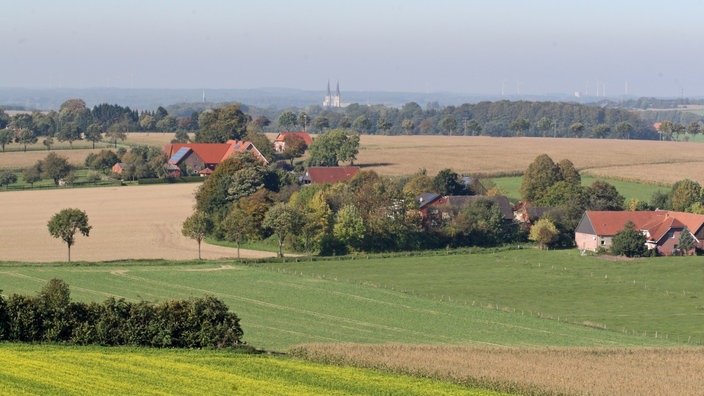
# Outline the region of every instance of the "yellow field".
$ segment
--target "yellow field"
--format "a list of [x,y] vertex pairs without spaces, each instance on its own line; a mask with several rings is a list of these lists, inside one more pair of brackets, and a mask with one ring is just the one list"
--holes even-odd
[[596,139],[512,138],[427,136],[362,136],[360,152],[356,164],[386,175],[409,175],[424,167],[431,176],[445,168],[451,168],[459,173],[474,174],[498,174],[524,171],[537,155],[546,153],[555,161],[570,159],[579,170],[592,175],[621,179],[629,179],[660,183],[672,183],[687,176],[704,184],[704,158],[701,154],[704,148],[700,143]]
[[538,390],[550,394],[627,395],[700,395],[704,386],[704,379],[701,375],[701,369],[704,365],[704,350],[700,348],[633,349],[553,348],[501,348],[461,346],[370,345],[354,344],[314,344],[302,346],[293,352],[314,361],[333,362],[345,365],[378,369],[439,379],[523,394]]
[[[703,143],[596,139],[510,138],[447,136],[388,136],[362,135],[357,164],[384,175],[397,176],[413,174],[424,167],[431,176],[448,167],[462,174],[492,175],[511,174],[524,171],[536,156],[545,153],[551,156],[554,160],[569,159],[585,174],[601,177],[670,184],[687,177],[704,184],[704,158],[701,154],[704,148]],[[37,151],[0,153],[0,168],[20,168],[30,166],[47,155],[47,150]],[[125,143],[150,145],[160,147],[170,142],[174,133],[128,133]],[[70,162],[80,166],[91,149],[56,151],[62,155],[69,157]],[[277,134],[267,134],[271,141]]]
[[[0,203],[3,213],[0,217],[0,261],[36,261],[40,262],[65,261],[67,257],[67,248],[64,242],[49,235],[46,225],[51,216],[65,208],[78,208],[86,212],[93,227],[89,237],[78,236],[71,252],[72,261],[97,261],[138,258],[189,259],[197,258],[197,242],[181,236],[181,223],[192,213],[195,202],[194,192],[199,184],[172,184],[160,185],[4,192],[0,193]],[[204,243],[202,247],[202,258],[236,257],[236,249],[209,245]],[[274,255],[270,253],[241,250],[242,257],[259,257]]]

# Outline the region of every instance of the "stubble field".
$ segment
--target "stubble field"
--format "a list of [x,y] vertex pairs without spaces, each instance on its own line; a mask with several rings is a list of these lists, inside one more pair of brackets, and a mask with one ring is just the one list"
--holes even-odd
[[555,161],[570,159],[579,170],[593,176],[617,179],[637,180],[646,182],[670,184],[687,177],[704,184],[704,158],[702,154],[703,145],[699,143],[601,139],[518,138],[427,136],[362,136],[357,163],[367,169],[372,169],[381,174],[398,176],[412,174],[423,168],[432,176],[444,168],[451,168],[458,173],[488,175],[514,174],[524,171],[537,155],[546,153]]
[[475,386],[519,394],[596,395],[699,395],[704,385],[700,370],[704,361],[701,348],[508,348],[463,346],[329,344],[313,344],[300,346],[294,350],[294,354],[313,361],[347,365],[446,380],[466,385]]
[[[0,203],[3,213],[0,217],[0,261],[33,261],[40,262],[65,261],[67,257],[67,246],[62,240],[53,238],[48,234],[47,223],[51,216],[65,208],[78,208],[85,211],[93,228],[88,237],[77,236],[76,243],[71,250],[72,261],[103,261],[134,258],[197,259],[197,243],[181,235],[181,223],[192,213],[195,202],[194,192],[198,185],[189,184],[142,186],[4,192],[0,193]],[[202,249],[202,258],[219,258],[236,256],[236,250],[224,247],[208,245],[204,243]],[[259,257],[273,255],[270,253],[241,250],[242,257]]]

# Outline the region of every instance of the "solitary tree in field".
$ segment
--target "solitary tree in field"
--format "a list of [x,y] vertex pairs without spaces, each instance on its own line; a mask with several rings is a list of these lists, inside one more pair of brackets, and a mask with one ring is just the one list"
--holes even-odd
[[71,247],[75,242],[75,235],[77,231],[85,236],[89,236],[89,233],[92,228],[88,223],[88,218],[85,212],[78,209],[71,208],[62,210],[51,218],[48,223],[48,229],[51,236],[55,238],[60,238],[68,245],[68,262],[72,261],[70,256]]
[[182,234],[188,238],[196,240],[198,244],[198,259],[201,259],[201,243],[211,229],[212,227],[212,223],[205,213],[198,211],[185,220],[182,226]]

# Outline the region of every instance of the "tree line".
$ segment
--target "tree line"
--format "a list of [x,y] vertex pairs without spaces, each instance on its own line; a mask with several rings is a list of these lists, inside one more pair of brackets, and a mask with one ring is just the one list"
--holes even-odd
[[[438,103],[430,103],[423,107],[413,101],[398,108],[381,105],[352,104],[344,108],[330,109],[315,105],[302,109],[262,109],[237,103],[222,104],[218,107],[189,106],[177,105],[171,106],[173,114],[161,106],[153,111],[139,111],[118,105],[100,104],[89,110],[82,99],[69,99],[62,104],[59,111],[23,113],[10,116],[0,109],[0,146],[4,151],[6,144],[17,143],[25,147],[43,137],[42,143],[49,149],[55,140],[70,142],[85,140],[95,143],[105,139],[117,144],[117,140],[124,140],[126,131],[143,132],[176,132],[176,142],[187,142],[189,132],[195,132],[195,142],[223,142],[229,139],[244,139],[249,133],[300,130],[322,133],[332,129],[351,129],[361,134],[406,135],[475,135],[504,137],[513,136],[641,139],[679,138],[679,133],[696,134],[700,130],[701,117],[693,113],[681,112],[633,111],[639,104],[618,107],[608,104],[582,104],[561,102],[501,101],[441,107]],[[652,125],[657,121],[667,121],[675,124],[674,133],[661,133]]]
[[85,303],[71,301],[69,286],[60,279],[52,279],[34,296],[13,294],[6,299],[0,296],[0,340],[15,342],[52,342],[83,345],[91,344],[109,346],[127,345],[166,348],[220,348],[241,346],[243,333],[237,315],[229,310],[223,302],[212,296],[194,297],[183,300],[171,300],[156,304],[143,301],[134,303],[121,299],[110,298],[101,303]]

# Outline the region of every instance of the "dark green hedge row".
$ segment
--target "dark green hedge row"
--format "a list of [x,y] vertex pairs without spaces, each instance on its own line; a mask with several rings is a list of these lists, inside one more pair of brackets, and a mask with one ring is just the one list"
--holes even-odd
[[155,304],[143,301],[135,303],[120,299],[110,298],[102,303],[71,302],[68,285],[59,279],[52,279],[37,296],[12,295],[6,300],[0,296],[0,340],[19,342],[60,342],[82,345],[93,344],[109,346],[123,345],[174,348],[222,348],[242,345],[243,333],[236,314],[228,311],[228,307],[215,297],[209,296],[184,300],[173,300]]
[[153,184],[158,184],[181,183],[186,183],[203,181],[205,177],[197,176],[185,176],[181,177],[177,177],[157,178],[148,178],[138,179],[138,184],[142,185]]

